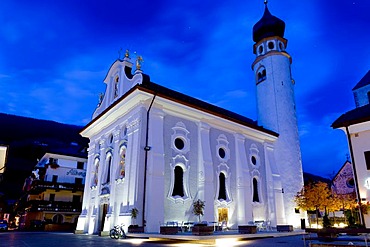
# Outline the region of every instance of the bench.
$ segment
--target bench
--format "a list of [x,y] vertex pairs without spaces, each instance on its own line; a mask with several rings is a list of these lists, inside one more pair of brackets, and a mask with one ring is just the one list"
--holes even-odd
[[179,227],[175,226],[160,226],[160,234],[169,235],[173,235],[178,233],[179,229]]
[[293,230],[293,226],[291,225],[277,225],[277,231],[280,232],[292,232]]
[[214,227],[212,226],[204,226],[194,225],[192,229],[192,234],[194,235],[201,236],[208,235],[212,235],[214,231]]
[[257,233],[257,226],[253,225],[239,225],[238,228],[239,233],[242,234],[253,234]]
[[128,228],[128,233],[144,233],[144,227],[142,226],[134,225],[130,225]]

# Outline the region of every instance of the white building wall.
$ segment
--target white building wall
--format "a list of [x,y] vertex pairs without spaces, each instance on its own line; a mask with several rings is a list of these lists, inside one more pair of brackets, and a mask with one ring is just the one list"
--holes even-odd
[[[357,178],[358,186],[360,197],[363,203],[370,202],[370,170],[367,169],[364,152],[370,151],[370,146],[369,142],[370,138],[370,122],[366,122],[354,125],[349,127],[349,131],[351,136],[353,156],[352,159],[354,162],[356,169]],[[366,227],[370,227],[370,218],[369,214],[364,214],[364,216]],[[346,134],[346,129],[341,129],[344,130]]]
[[[164,179],[164,192],[162,197],[164,201],[164,217],[162,223],[169,221],[176,221],[180,222],[193,221],[197,221],[197,218],[192,214],[190,209],[192,204],[193,199],[199,196],[198,184],[199,178],[198,170],[199,164],[197,159],[199,152],[197,140],[198,133],[196,124],[186,119],[175,116],[170,112],[166,112],[166,115],[164,119],[164,150],[165,156]],[[180,165],[184,171],[184,190],[187,195],[183,198],[178,198],[172,197],[174,178],[174,167]],[[174,140],[177,138],[183,138],[185,145],[182,150],[175,149]]]
[[[245,224],[252,220],[271,220],[276,221],[268,210],[268,205],[272,203],[267,190],[267,182],[272,180],[266,177],[266,163],[263,158],[264,153],[263,146],[264,139],[241,134],[234,135],[235,132],[223,127],[217,127],[208,123],[198,122],[193,119],[178,116],[171,111],[163,111],[161,106],[155,101],[150,112],[149,131],[149,143],[147,175],[147,190],[145,208],[146,232],[159,232],[159,225],[168,221],[176,221],[180,224],[189,221],[198,221],[197,217],[192,214],[192,202],[199,198],[206,201],[205,215],[201,219],[211,222],[218,221],[218,208],[227,208],[229,217],[228,226],[236,230],[238,224]],[[93,175],[94,159],[99,158],[99,181],[96,188],[86,187],[90,198],[84,197],[84,211],[80,218],[79,229],[89,233],[98,233],[102,228],[105,232],[116,224],[124,223],[128,225],[132,223],[130,217],[129,210],[135,207],[139,209],[139,215],[135,223],[141,225],[143,178],[143,174],[146,119],[146,108],[139,108],[133,116],[124,116],[96,134],[92,139],[91,143],[99,143],[100,149],[91,145],[89,155],[89,182]],[[186,181],[186,198],[172,198],[173,167],[179,164],[183,165],[186,169],[184,177]],[[126,175],[124,179],[114,180],[119,160],[119,149],[122,137],[117,130],[127,127]],[[102,179],[105,173],[106,165],[106,155],[109,150],[113,157],[111,173],[110,195],[102,195]],[[226,175],[226,181],[228,201],[218,201],[219,174],[222,170]],[[177,131],[183,132],[188,146],[183,151],[175,150],[173,142]],[[260,203],[252,203],[252,189],[251,178],[257,175],[259,179]],[[252,144],[259,150],[260,162],[258,168],[251,165],[249,150]],[[102,225],[102,203],[109,203],[109,209],[104,220],[106,224]],[[217,154],[220,146],[224,145],[227,152],[227,157],[223,159]],[[113,145],[108,143],[113,129],[115,131]]]

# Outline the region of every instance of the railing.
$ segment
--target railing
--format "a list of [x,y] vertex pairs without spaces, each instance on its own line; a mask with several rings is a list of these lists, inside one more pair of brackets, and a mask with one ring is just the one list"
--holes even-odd
[[82,203],[80,202],[77,203],[73,202],[55,201],[35,200],[31,200],[27,202],[28,208],[27,206],[28,211],[52,211],[73,212],[80,212],[82,207]]
[[43,189],[47,189],[47,188],[59,190],[61,189],[65,190],[82,191],[84,190],[84,186],[83,184],[67,183],[63,183],[47,181],[38,180],[34,180],[32,183],[31,190]]

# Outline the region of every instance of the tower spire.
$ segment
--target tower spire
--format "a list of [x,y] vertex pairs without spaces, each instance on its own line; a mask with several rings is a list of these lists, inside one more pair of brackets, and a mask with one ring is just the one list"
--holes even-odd
[[275,16],[272,15],[268,9],[267,5],[269,1],[265,0],[264,0],[265,8],[264,13],[262,17],[253,27],[253,40],[257,43],[261,40],[268,37],[278,36],[282,38],[284,37],[285,26],[285,22]]

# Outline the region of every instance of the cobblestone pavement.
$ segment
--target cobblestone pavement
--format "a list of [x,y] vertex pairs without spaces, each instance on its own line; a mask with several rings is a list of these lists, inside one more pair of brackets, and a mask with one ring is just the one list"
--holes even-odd
[[304,243],[300,235],[296,236],[280,237],[247,240],[235,242],[230,239],[223,239],[216,243],[218,244],[208,245],[182,242],[178,241],[156,241],[144,239],[124,239],[114,240],[109,237],[102,237],[94,235],[77,235],[70,233],[58,233],[36,232],[15,232],[10,231],[8,232],[0,232],[0,247],[78,247],[95,247],[136,246],[187,246],[191,247],[206,246],[220,246],[224,247],[233,246],[246,246],[251,247],[255,246],[272,247],[304,247]]

